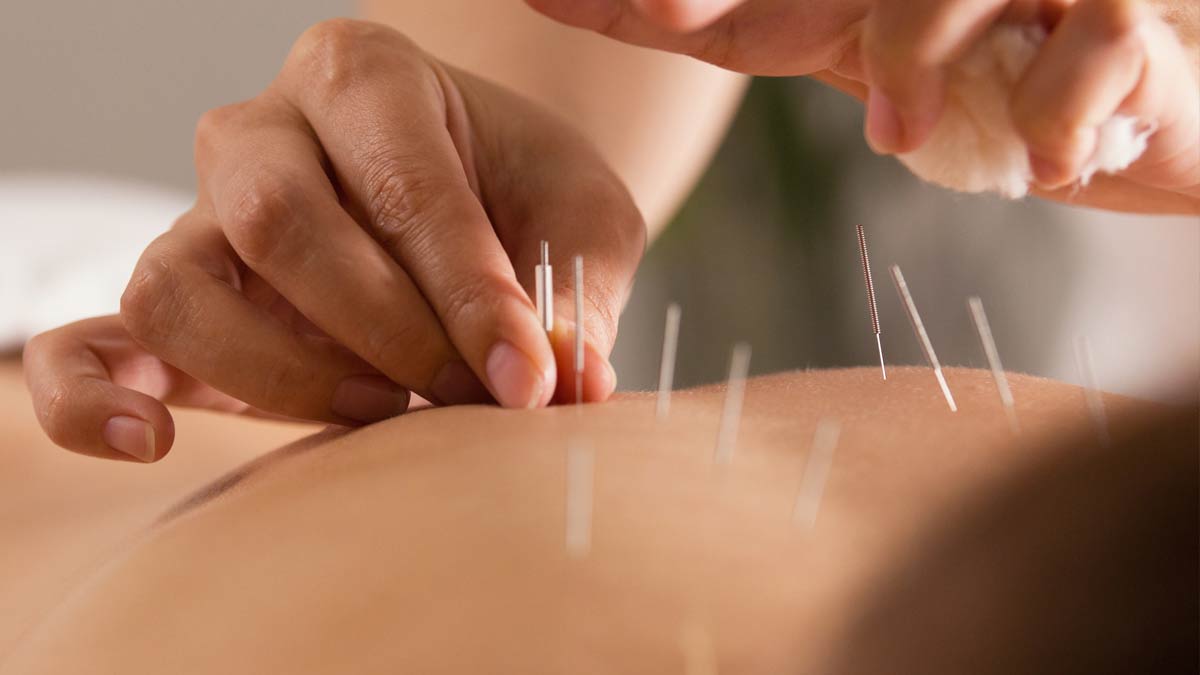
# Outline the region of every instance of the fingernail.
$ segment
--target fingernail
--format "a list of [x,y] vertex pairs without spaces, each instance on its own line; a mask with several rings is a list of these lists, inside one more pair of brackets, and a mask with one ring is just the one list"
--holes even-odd
[[540,404],[546,389],[545,377],[530,358],[507,341],[500,341],[493,346],[488,355],[486,365],[487,375],[499,402],[502,406],[510,408],[533,408]]
[[156,434],[153,426],[143,420],[127,416],[115,416],[106,421],[102,435],[106,444],[113,449],[143,462],[149,463],[154,461],[156,457]]
[[1059,187],[1067,182],[1064,176],[1065,172],[1057,162],[1040,156],[1030,152],[1029,157],[1030,167],[1035,181],[1040,187],[1053,188]]
[[880,154],[891,154],[903,143],[904,129],[902,121],[897,110],[887,97],[876,88],[871,88],[868,95],[866,130],[868,142],[874,151]]
[[330,409],[337,415],[357,422],[370,423],[397,416],[407,410],[410,395],[408,391],[400,387],[385,377],[374,375],[357,375],[344,378],[335,389]]
[[446,405],[480,403],[487,403],[492,401],[491,395],[486,388],[464,361],[452,361],[443,366],[431,384],[431,392],[440,404]]

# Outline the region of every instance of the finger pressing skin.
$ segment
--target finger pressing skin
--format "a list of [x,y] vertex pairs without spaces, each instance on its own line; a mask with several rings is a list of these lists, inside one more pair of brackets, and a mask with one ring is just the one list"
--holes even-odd
[[516,280],[512,265],[472,185],[476,182],[471,135],[477,120],[468,119],[458,94],[439,68],[401,35],[385,27],[339,19],[318,25],[299,40],[278,82],[281,91],[310,121],[346,194],[365,214],[369,231],[414,280],[464,360],[504,407],[545,406],[554,391],[556,372],[554,356],[527,294]]
[[1148,149],[1131,172],[1154,187],[1183,188],[1200,182],[1200,154],[1196,86],[1187,68],[1188,58],[1172,32],[1145,4],[1131,0],[1081,0],[1061,21],[1041,49],[1015,89],[1011,104],[1014,124],[1028,144],[1035,178],[1044,187],[1054,188],[1076,181],[1085,162],[1095,152],[1097,128],[1117,113],[1131,115],[1155,133]]
[[1009,0],[912,0],[904,2],[877,0],[866,20],[861,41],[862,60],[870,86],[867,104],[866,136],[873,149],[881,153],[902,153],[914,150],[926,140],[939,119],[944,101],[944,86],[942,67],[957,57],[990,26],[1004,10]]
[[76,322],[36,336],[26,344],[24,352],[24,373],[39,423],[55,444],[78,453],[111,459],[142,462],[153,462],[165,455],[173,443],[174,427],[171,415],[163,404],[151,396],[116,384],[110,380],[108,364],[104,360],[105,345],[119,342],[124,331],[118,316],[108,316]]
[[577,328],[575,256],[582,258],[582,333],[585,345],[583,392],[585,401],[604,401],[616,387],[616,376],[608,361],[617,333],[619,316],[631,292],[634,275],[646,247],[646,228],[641,215],[624,185],[603,161],[591,144],[563,122],[492,84],[450,68],[469,110],[487,101],[489,108],[508,118],[527,120],[527,124],[483,127],[477,135],[478,163],[490,169],[480,175],[480,190],[490,207],[489,213],[517,269],[518,278],[530,294],[535,290],[534,270],[539,261],[539,241],[549,241],[554,278],[556,326],[551,336],[559,375],[555,401],[575,401],[575,333]]
[[121,316],[125,329],[146,350],[194,378],[260,410],[296,418],[346,424],[374,422],[406,411],[410,394],[327,337],[295,331],[262,308],[249,302],[223,274],[233,255],[212,217],[194,212],[172,230],[158,238],[145,251],[122,298]]
[[480,402],[487,394],[461,361],[432,308],[404,269],[343,209],[322,165],[322,153],[303,119],[282,100],[268,98],[249,107],[208,116],[197,135],[197,167],[218,221],[241,260],[298,308],[308,320],[400,385],[441,403]]

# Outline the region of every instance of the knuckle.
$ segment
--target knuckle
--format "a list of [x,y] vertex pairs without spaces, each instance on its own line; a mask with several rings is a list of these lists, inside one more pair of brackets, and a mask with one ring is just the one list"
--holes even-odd
[[[308,83],[326,100],[336,96],[350,88],[368,72],[383,49],[398,48],[401,56],[412,56],[420,51],[411,41],[399,32],[380,24],[345,18],[336,18],[319,22],[305,31],[298,40],[289,60],[289,66],[298,69]],[[404,64],[406,59],[402,58],[394,63],[388,63],[391,69]]]
[[483,316],[494,303],[488,299],[495,297],[495,288],[501,288],[503,282],[489,283],[481,278],[472,280],[460,280],[449,287],[441,304],[440,313],[444,324],[451,330],[455,327],[467,330],[471,330],[482,323]]
[[289,231],[294,227],[301,197],[294,183],[284,178],[270,175],[255,177],[240,191],[228,213],[224,227],[230,243],[246,263],[252,267],[260,266],[271,261],[290,238]]
[[73,398],[69,387],[56,385],[54,389],[43,401],[36,412],[40,423],[47,436],[57,445],[65,447],[72,442],[74,436],[71,432],[72,426],[69,422],[71,411],[73,407]]
[[364,168],[364,180],[367,212],[381,243],[393,250],[400,248],[407,250],[417,249],[428,232],[428,225],[437,214],[442,196],[451,188],[444,181],[416,168],[422,165],[421,161],[398,159],[391,155],[382,156],[366,161]]
[[170,257],[154,252],[152,247],[138,264],[121,298],[121,320],[129,335],[143,345],[155,343],[172,332],[177,314],[174,300],[179,297],[181,283]]
[[365,36],[364,22],[349,19],[338,18],[320,22],[306,30],[298,41],[296,66],[302,71],[310,83],[328,96],[335,96],[349,87],[357,78],[364,64],[363,43]]
[[204,158],[212,154],[222,138],[227,137],[234,126],[242,115],[245,107],[245,103],[238,103],[211,109],[202,114],[197,122],[194,137],[194,146],[195,156],[198,162],[203,162]]

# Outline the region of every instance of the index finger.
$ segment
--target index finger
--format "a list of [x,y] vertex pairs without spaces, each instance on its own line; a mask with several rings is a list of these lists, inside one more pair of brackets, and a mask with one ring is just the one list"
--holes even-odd
[[107,316],[80,321],[36,336],[24,346],[23,369],[39,423],[55,444],[78,453],[105,458],[129,461],[152,462],[164,455],[174,442],[174,423],[165,405],[150,395],[113,383],[108,359],[119,358],[121,351],[128,360],[131,344],[118,316]]
[[557,369],[551,347],[476,191],[472,119],[468,117],[455,88],[443,71],[400,34],[382,26],[339,20],[318,25],[301,38],[277,82],[282,96],[303,113],[316,133],[348,198],[366,215],[368,229],[415,282],[436,313],[455,347],[499,402],[507,407],[545,406],[553,392]]

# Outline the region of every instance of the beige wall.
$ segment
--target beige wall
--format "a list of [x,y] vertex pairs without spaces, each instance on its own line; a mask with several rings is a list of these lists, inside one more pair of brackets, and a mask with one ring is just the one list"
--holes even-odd
[[0,171],[63,170],[115,174],[190,189],[192,185],[191,148],[194,121],[207,109],[254,95],[273,77],[289,46],[305,27],[323,18],[353,13],[355,4],[347,0],[290,0],[283,2],[224,0],[106,0],[99,2],[79,0],[5,0],[0,7]]

